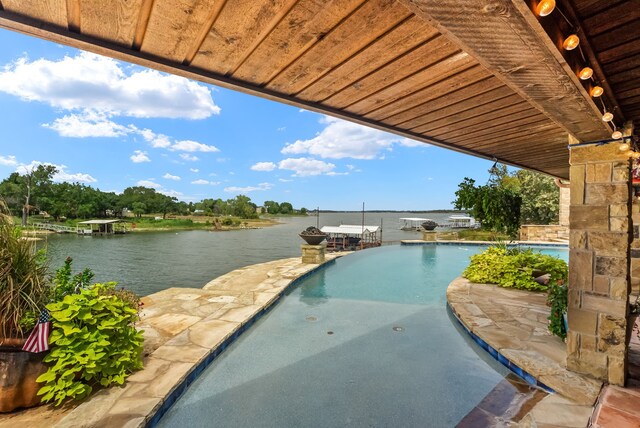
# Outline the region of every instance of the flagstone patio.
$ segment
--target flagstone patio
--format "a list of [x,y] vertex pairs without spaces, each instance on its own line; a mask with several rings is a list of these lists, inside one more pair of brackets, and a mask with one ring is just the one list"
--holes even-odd
[[[144,330],[144,368],[129,377],[124,387],[101,390],[79,405],[68,404],[58,409],[48,405],[9,414],[0,415],[0,428],[13,428],[21,426],[30,428],[131,427],[142,427],[150,420],[167,399],[176,399],[172,393],[183,381],[202,361],[223,349],[226,340],[238,332],[260,312],[265,310],[278,299],[292,282],[320,266],[316,264],[304,264],[299,257],[253,265],[235,270],[208,283],[202,289],[184,288],[170,288],[143,298],[144,308],[139,326]],[[346,254],[327,254],[326,263]]]

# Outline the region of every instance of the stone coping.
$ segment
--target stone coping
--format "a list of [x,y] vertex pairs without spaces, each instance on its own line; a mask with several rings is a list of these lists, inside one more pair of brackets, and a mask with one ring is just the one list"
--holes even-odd
[[59,409],[46,405],[13,413],[0,415],[0,428],[26,426],[31,428],[128,427],[128,428],[154,426],[197,376],[234,340],[273,305],[295,283],[319,268],[348,253],[328,254],[324,264],[303,264],[299,257],[258,264],[235,270],[213,280],[200,289],[188,288],[169,288],[143,298],[144,308],[138,328],[144,329],[144,368],[129,376],[124,386],[99,390],[79,405],[68,404]]
[[[566,345],[558,338],[550,334],[547,329],[549,309],[546,305],[546,293],[539,293],[501,288],[491,284],[474,284],[463,278],[457,278],[447,288],[447,301],[450,308],[468,332],[482,341],[477,342],[499,361],[516,372],[522,372],[523,378],[532,384],[545,387],[561,395],[580,411],[576,413],[584,416],[594,405],[602,386],[601,382],[566,369]],[[582,426],[586,426],[586,419]]]

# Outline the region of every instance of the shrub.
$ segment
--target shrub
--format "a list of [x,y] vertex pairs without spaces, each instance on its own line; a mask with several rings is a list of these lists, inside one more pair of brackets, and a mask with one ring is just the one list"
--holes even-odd
[[96,385],[109,386],[115,384],[122,385],[130,372],[142,368],[141,356],[143,340],[142,331],[137,331],[134,324],[138,319],[140,301],[133,293],[115,289],[115,283],[95,284],[75,294],[66,294],[61,301],[49,304],[47,308],[51,315],[53,326],[49,342],[53,346],[51,352],[44,358],[44,362],[51,364],[47,372],[40,376],[36,381],[45,383],[38,393],[44,402],[55,401],[56,407],[68,399],[81,399],[88,396]]
[[50,290],[48,282],[48,270],[44,250],[37,250],[33,241],[22,239],[19,229],[15,228],[12,218],[4,202],[0,199],[0,335],[4,337],[24,337],[35,324],[42,308],[50,297]]
[[[463,276],[473,282],[496,284],[500,286],[535,291],[543,291],[548,289],[548,284],[562,282],[566,282],[568,271],[567,264],[558,258],[541,254],[530,249],[509,248],[503,246],[492,246],[482,253],[472,256],[470,265],[463,271]],[[535,281],[533,272],[542,272],[551,275],[547,284],[541,284]]]
[[567,334],[564,322],[563,314],[567,313],[568,297],[568,287],[564,284],[557,284],[555,283],[550,285],[549,290],[548,298],[547,302],[551,308],[550,315],[548,319],[550,322],[548,328],[550,332],[564,340]]

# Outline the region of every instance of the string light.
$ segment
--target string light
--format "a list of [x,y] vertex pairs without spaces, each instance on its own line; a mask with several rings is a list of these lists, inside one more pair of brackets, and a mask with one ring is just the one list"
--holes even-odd
[[630,149],[630,145],[629,144],[625,142],[625,143],[620,144],[619,149],[622,152],[626,151]]
[[579,37],[575,34],[572,34],[566,38],[563,43],[563,46],[565,50],[572,50],[578,47],[580,41]]
[[539,16],[546,16],[550,14],[555,8],[556,4],[555,0],[541,0],[539,4],[537,6],[536,11]]
[[587,80],[591,78],[593,74],[593,69],[589,67],[585,67],[581,69],[579,73],[579,78],[582,80]]
[[591,96],[594,97],[600,97],[604,92],[603,88],[599,86],[594,86],[591,91]]
[[622,139],[622,132],[618,131],[620,130],[616,130],[612,133],[611,138],[617,140]]
[[635,152],[635,151],[630,154],[631,159],[632,158],[635,159],[639,159],[640,157],[640,152]]
[[605,111],[605,112],[602,117],[602,121],[606,122],[610,122],[613,118],[614,117],[612,113],[610,112]]

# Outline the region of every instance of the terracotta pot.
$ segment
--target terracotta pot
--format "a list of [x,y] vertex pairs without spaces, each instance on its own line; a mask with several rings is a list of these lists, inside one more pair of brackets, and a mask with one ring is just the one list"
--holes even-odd
[[[36,382],[37,378],[48,369],[42,361],[47,352],[37,353],[26,352],[21,350],[25,339],[6,339],[2,338],[0,348],[0,412],[10,412],[16,409],[40,405],[40,397],[36,395],[42,385]],[[13,346],[7,346],[10,340]]]

